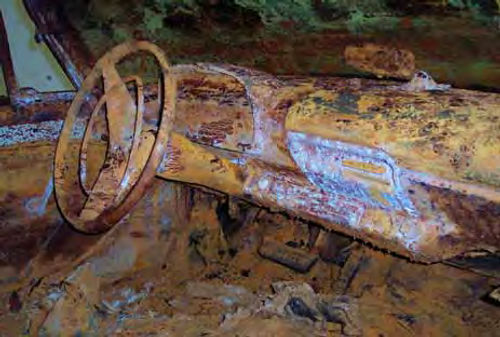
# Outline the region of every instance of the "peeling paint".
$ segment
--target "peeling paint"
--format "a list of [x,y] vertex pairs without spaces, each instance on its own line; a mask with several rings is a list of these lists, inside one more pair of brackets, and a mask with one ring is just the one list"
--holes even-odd
[[[373,207],[396,210],[403,210],[416,217],[418,213],[400,183],[400,170],[393,159],[380,150],[308,135],[296,132],[288,132],[288,143],[292,157],[311,182],[329,193],[338,193],[350,196]],[[375,173],[357,169],[343,163],[348,160],[361,164],[380,167],[384,169],[384,173]]]

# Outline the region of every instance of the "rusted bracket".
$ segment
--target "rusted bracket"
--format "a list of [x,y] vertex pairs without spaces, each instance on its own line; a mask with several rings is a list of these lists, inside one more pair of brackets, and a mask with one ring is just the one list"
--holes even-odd
[[[62,120],[64,117],[69,104],[73,100],[75,92],[71,91],[53,92],[43,93],[31,88],[20,88],[18,83],[13,64],[9,44],[9,38],[7,34],[4,21],[0,11],[0,60],[6,85],[8,92],[8,103],[16,110],[11,113],[4,113],[0,115],[0,126],[8,126],[29,123],[58,120]],[[57,49],[54,43],[50,48],[57,58]],[[67,64],[62,66],[65,72],[71,71],[71,67],[67,68]],[[75,72],[74,79],[81,78],[80,72]],[[69,59],[64,50],[60,49],[60,55],[65,55]]]
[[[93,63],[93,58],[89,52],[85,50],[76,38],[72,39],[66,38],[63,42],[56,32],[71,29],[68,25],[64,25],[64,18],[62,18],[55,12],[50,0],[23,0],[24,4],[38,31],[35,37],[38,42],[45,42],[48,46],[72,83],[77,89],[82,85],[83,77],[89,70],[88,65]],[[76,35],[76,32],[71,32],[72,35]]]

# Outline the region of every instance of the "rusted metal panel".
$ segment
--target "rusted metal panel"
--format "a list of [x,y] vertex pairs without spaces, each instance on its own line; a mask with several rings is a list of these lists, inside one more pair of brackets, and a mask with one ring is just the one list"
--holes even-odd
[[33,256],[37,254],[44,242],[57,227],[63,223],[63,218],[58,210],[53,194],[52,164],[55,147],[55,141],[49,142],[38,141],[30,144],[19,144],[0,148],[0,230],[2,234],[0,238],[0,284],[7,282],[18,276],[23,268]]
[[[194,69],[188,69],[177,75],[178,86],[177,101],[177,108],[178,112],[175,117],[174,130],[179,133],[198,143],[219,147],[235,151],[247,151],[251,145],[253,138],[253,117],[250,102],[247,98],[244,85],[233,77],[210,73],[200,73]],[[156,106],[153,111],[157,110]]]

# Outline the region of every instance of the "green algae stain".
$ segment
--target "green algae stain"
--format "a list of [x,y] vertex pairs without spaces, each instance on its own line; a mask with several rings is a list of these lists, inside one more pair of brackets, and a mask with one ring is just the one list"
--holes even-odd
[[326,110],[334,112],[339,112],[344,114],[355,115],[359,114],[358,103],[360,96],[349,92],[343,92],[336,97],[334,101],[329,100],[318,96],[312,97],[312,100],[315,106],[326,108]]
[[334,103],[334,105],[340,112],[348,114],[358,114],[358,102],[360,98],[360,96],[352,93],[350,92],[342,92],[337,98]]
[[483,173],[476,171],[471,170],[467,170],[465,173],[464,178],[467,180],[474,181],[485,184],[485,185],[500,186],[500,175],[496,174],[492,172],[488,173]]
[[[344,62],[343,55],[345,44],[375,37],[385,44],[395,43],[415,53],[418,68],[428,71],[437,81],[451,84],[456,87],[484,86],[497,88],[500,71],[493,46],[498,34],[489,26],[479,25],[467,9],[457,9],[444,2],[436,6],[447,9],[447,14],[439,18],[423,12],[412,13],[404,10],[396,11],[389,0],[285,0],[281,1],[271,0],[191,1],[149,0],[136,2],[116,0],[108,0],[109,6],[98,0],[76,0],[70,3],[92,3],[91,10],[85,19],[75,15],[83,10],[68,12],[68,16],[84,38],[85,42],[94,55],[100,56],[107,50],[118,43],[137,36],[151,41],[163,47],[172,63],[212,62],[222,62],[257,68],[275,74],[313,74],[357,76],[366,74],[353,69]],[[477,49],[481,55],[463,52]],[[344,44],[344,34],[348,38]],[[441,43],[448,47],[440,48]]]
[[159,13],[147,8],[144,9],[144,14],[143,19],[145,27],[148,32],[154,33],[159,30],[163,29],[163,22],[165,15],[161,12]]
[[352,33],[357,34],[369,32],[383,31],[387,31],[396,30],[398,27],[400,19],[396,17],[388,16],[371,16],[361,11],[357,10],[351,13],[346,23],[347,29]]

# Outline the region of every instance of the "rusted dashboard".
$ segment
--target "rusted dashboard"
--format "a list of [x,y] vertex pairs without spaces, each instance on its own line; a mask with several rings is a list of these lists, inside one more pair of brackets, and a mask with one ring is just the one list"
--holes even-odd
[[[500,209],[498,141],[500,94],[458,90],[412,92],[399,87],[393,82],[360,79],[304,77],[280,77],[230,65],[198,64],[172,66],[177,83],[175,117],[172,123],[172,135],[155,172],[160,177],[212,188],[269,208],[287,212],[318,223],[328,229],[344,233],[418,261],[438,261],[471,251],[498,252],[500,239]],[[23,89],[12,91],[11,98],[19,114],[3,117],[16,133],[44,129],[29,140],[55,140],[75,93],[44,94]],[[24,1],[40,32],[39,38],[48,44],[75,86],[79,87],[95,62],[81,48],[76,39],[62,40],[49,5],[41,1]],[[163,104],[157,84],[144,85],[144,129],[154,129],[162,115],[158,113]],[[89,102],[76,114],[88,115],[93,108]],[[94,102],[103,94],[102,88],[94,88]],[[78,130],[82,138],[86,125],[76,125],[71,131]],[[30,121],[32,126],[18,126]],[[103,228],[112,226],[110,221]]]

